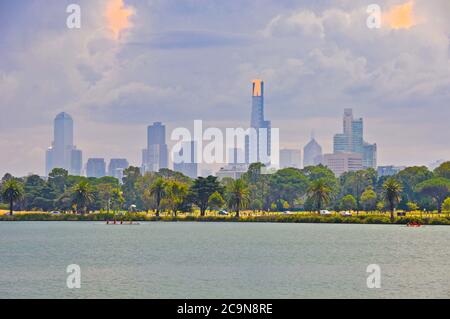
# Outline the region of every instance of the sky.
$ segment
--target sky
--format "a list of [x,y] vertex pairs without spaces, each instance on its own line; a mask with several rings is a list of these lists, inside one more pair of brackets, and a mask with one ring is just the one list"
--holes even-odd
[[[326,153],[332,152],[332,136],[342,131],[343,108],[353,108],[355,116],[364,118],[366,141],[378,144],[378,165],[426,165],[438,159],[450,159],[450,2],[446,0],[357,0],[232,0],[1,0],[0,9],[0,175],[9,172],[17,176],[33,173],[44,174],[46,149],[51,145],[54,116],[63,110],[72,115],[75,123],[75,143],[83,152],[84,160],[93,157],[125,157],[134,165],[141,165],[141,150],[146,146],[146,126],[160,120],[167,125],[168,132],[177,127],[193,127],[193,120],[204,120],[204,127],[249,127],[251,107],[251,80],[258,78],[265,80],[266,116],[279,129],[281,148],[303,148],[313,132]],[[70,29],[66,26],[67,6],[73,3],[81,6],[81,29]],[[367,7],[374,2],[381,7],[381,28],[369,29]]]

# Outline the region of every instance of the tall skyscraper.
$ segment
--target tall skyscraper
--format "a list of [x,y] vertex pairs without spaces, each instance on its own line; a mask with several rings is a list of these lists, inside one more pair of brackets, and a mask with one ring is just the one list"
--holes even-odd
[[[252,101],[251,124],[251,128],[256,129],[256,143],[251,143],[250,138],[247,138],[246,143],[246,155],[247,163],[256,162],[266,162],[263,157],[263,153],[270,157],[271,153],[271,122],[266,120],[264,116],[264,81],[257,79],[252,81]],[[269,164],[268,162],[263,164]]]
[[301,169],[302,164],[301,163],[301,150],[287,149],[283,149],[281,150],[280,151],[280,167],[281,169],[286,168],[296,168]]
[[311,139],[311,140],[304,148],[304,156],[303,167],[314,166],[319,165],[322,161],[322,148],[315,139],[314,134],[312,134]]
[[111,159],[109,163],[108,170],[108,175],[116,178],[120,181],[122,181],[123,175],[123,171],[129,167],[129,162],[125,159]]
[[102,158],[90,158],[89,160],[88,158],[86,169],[87,177],[91,177],[100,178],[106,176],[106,163],[104,159]]
[[164,125],[160,122],[156,122],[152,125],[148,126],[147,137],[147,148],[143,150],[142,163],[142,168],[144,172],[157,172],[163,168],[168,168],[168,148],[166,142],[166,129]]
[[185,142],[181,144],[181,149],[173,154],[174,158],[174,170],[183,174],[193,179],[198,178],[198,164],[196,161],[196,152],[197,150],[196,143],[193,141],[189,142]]
[[363,131],[364,127],[362,118],[354,119],[352,109],[344,109],[343,126],[343,133],[335,134],[333,142],[333,153],[354,153],[361,154],[363,158],[363,168],[376,168],[377,164],[377,145],[364,142]]
[[73,119],[69,114],[62,112],[57,115],[54,121],[54,136],[52,146],[46,151],[46,176],[55,168],[62,168],[67,170],[72,175],[81,175],[82,165],[82,154],[81,150],[77,150],[74,144],[73,131]]

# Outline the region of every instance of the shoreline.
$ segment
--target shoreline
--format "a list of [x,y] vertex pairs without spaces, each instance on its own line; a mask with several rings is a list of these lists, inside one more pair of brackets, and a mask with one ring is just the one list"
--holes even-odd
[[[372,215],[364,215],[348,217],[338,216],[340,215],[326,216],[297,214],[289,215],[248,216],[243,216],[239,218],[224,216],[179,216],[175,217],[171,216],[165,216],[159,217],[142,214],[133,214],[123,217],[123,221],[144,222],[196,222],[200,223],[217,222],[240,223],[292,223],[315,224],[358,224],[391,225],[405,225],[412,222],[416,222],[422,225],[445,225],[450,226],[450,216],[422,217],[415,216],[407,217],[396,217],[392,223],[388,216]],[[54,215],[46,213],[38,213],[34,214],[19,214],[11,216],[7,215],[0,215],[0,222],[23,222],[27,221],[34,222],[44,221],[51,222],[66,221],[70,222],[85,221],[105,222],[114,220],[114,214],[109,214],[97,213],[86,215],[78,215],[70,214]],[[121,220],[121,218],[116,217],[117,222]]]

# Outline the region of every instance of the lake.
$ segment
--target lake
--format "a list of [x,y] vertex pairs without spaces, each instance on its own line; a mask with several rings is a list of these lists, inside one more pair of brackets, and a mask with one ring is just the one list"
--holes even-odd
[[[138,226],[108,226],[102,223],[88,222],[1,222],[0,227],[0,298],[450,298],[450,226],[429,226],[421,228],[410,228],[398,225],[273,224],[253,223],[143,223]],[[67,276],[66,267],[75,263],[81,267],[81,289],[68,289],[66,283]],[[368,289],[366,281],[369,275],[366,271],[369,264],[378,264],[381,270],[381,289]]]

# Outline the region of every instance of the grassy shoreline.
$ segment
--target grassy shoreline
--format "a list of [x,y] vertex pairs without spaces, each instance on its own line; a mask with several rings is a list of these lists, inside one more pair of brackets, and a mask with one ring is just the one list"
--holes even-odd
[[[211,215],[203,217],[190,215],[176,216],[178,217],[168,216],[157,217],[143,213],[137,213],[133,214],[128,214],[122,219],[139,222],[233,222],[256,223],[311,223],[344,224],[401,224],[405,225],[411,222],[417,222],[426,225],[450,225],[450,216],[444,216],[422,217],[418,216],[396,217],[392,223],[387,215],[363,215],[348,217],[344,217],[339,215],[325,216],[321,216],[314,214],[295,214],[289,215],[277,214],[258,216],[243,216],[239,218],[224,216],[213,216]],[[8,222],[21,221],[99,221],[114,220],[114,214],[101,213],[97,213],[86,215],[78,215],[70,214],[54,215],[47,213],[29,213],[25,214],[16,214],[12,216],[6,215],[0,215],[0,221]]]

